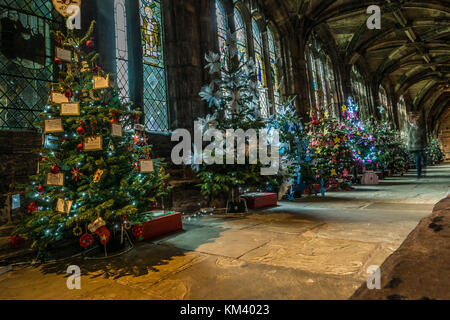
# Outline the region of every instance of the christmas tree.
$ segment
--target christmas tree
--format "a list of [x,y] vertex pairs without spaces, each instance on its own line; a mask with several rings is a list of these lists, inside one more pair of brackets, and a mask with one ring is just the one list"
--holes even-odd
[[384,171],[389,171],[393,174],[400,174],[404,173],[408,166],[408,156],[405,143],[402,140],[399,132],[393,129],[392,125],[388,120],[380,121],[372,117],[367,122],[366,126],[368,130],[373,138],[374,147],[377,152],[377,166]]
[[307,151],[309,143],[301,118],[297,114],[294,105],[295,98],[281,103],[277,108],[277,112],[268,119],[268,125],[269,129],[274,129],[278,130],[280,137],[281,173],[283,182],[288,189],[282,192],[287,191],[288,199],[294,200],[294,193],[297,191],[301,192],[309,185],[313,184],[314,180],[311,165],[311,157],[307,155]]
[[310,143],[309,150],[312,160],[312,167],[317,180],[321,185],[321,191],[323,196],[328,184],[328,189],[349,189],[350,185],[347,178],[354,164],[353,153],[348,144],[347,132],[344,124],[339,123],[339,121],[329,115],[328,111],[323,108],[317,107],[311,113],[311,117],[312,121],[309,125],[309,139]]
[[139,124],[141,113],[130,103],[122,103],[117,91],[110,82],[110,75],[106,74],[97,64],[99,56],[93,49],[94,43],[91,36],[94,26],[93,21],[86,35],[79,37],[71,29],[65,34],[59,31],[53,33],[57,43],[55,63],[59,69],[58,82],[49,84],[51,89],[49,103],[46,107],[37,126],[43,135],[43,147],[37,151],[36,157],[39,161],[37,174],[31,177],[33,184],[25,186],[32,200],[28,208],[28,214],[17,226],[14,234],[27,234],[32,241],[32,246],[39,249],[39,259],[45,259],[47,245],[64,239],[79,239],[81,247],[91,246],[96,238],[104,245],[108,243],[111,233],[123,225],[128,229],[133,221],[138,219],[139,215],[149,210],[168,190],[165,181],[168,177],[164,170],[162,160],[151,160],[151,146],[147,144],[144,126]]
[[428,165],[433,165],[438,164],[442,161],[443,161],[445,155],[444,154],[440,146],[439,142],[435,137],[431,136],[427,139],[430,141],[428,145],[425,149],[425,153],[426,159]]
[[365,123],[359,119],[358,112],[359,112],[359,108],[354,102],[352,97],[348,97],[347,104],[342,107],[342,116],[344,121],[343,126],[347,130],[348,144],[352,150],[354,159],[359,168],[363,168],[365,170],[374,170],[378,168],[378,158],[380,150],[376,149],[375,144],[374,136],[366,127]]
[[[206,55],[207,63],[206,67],[214,78],[210,84],[202,88],[200,95],[207,103],[212,112],[204,118],[198,119],[201,126],[200,130],[204,136],[212,128],[224,133],[228,130],[254,130],[258,132],[266,128],[266,124],[261,115],[259,104],[259,96],[257,88],[256,67],[252,59],[245,61],[239,56],[234,44],[228,44],[224,52],[225,58],[221,59],[221,55],[212,53]],[[238,201],[241,193],[249,191],[260,191],[270,185],[277,185],[277,176],[261,175],[261,168],[265,167],[260,160],[250,161],[250,150],[253,144],[247,136],[241,145],[234,139],[234,148],[225,145],[226,141],[214,141],[220,149],[234,151],[228,152],[228,157],[234,152],[233,164],[227,164],[227,155],[224,150],[220,155],[216,150],[205,149],[202,153],[202,159],[221,159],[223,164],[213,163],[208,164],[204,162],[200,165],[193,166],[198,171],[197,176],[204,182],[200,184],[203,194],[212,197],[224,197],[224,200]],[[245,146],[245,164],[238,164],[238,153]]]

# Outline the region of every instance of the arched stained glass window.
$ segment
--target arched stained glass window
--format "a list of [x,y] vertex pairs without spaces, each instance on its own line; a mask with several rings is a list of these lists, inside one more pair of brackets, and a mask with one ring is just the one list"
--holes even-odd
[[116,53],[116,66],[117,82],[119,89],[119,95],[121,99],[125,102],[129,102],[129,93],[128,52],[127,32],[126,19],[126,15],[125,0],[115,0],[114,6],[115,22]]
[[322,47],[319,41],[314,36],[308,46],[307,54],[305,58],[310,66],[308,74],[312,83],[312,88],[311,99],[313,104],[325,106],[332,115],[339,117],[338,99],[337,95],[334,68],[330,57]]
[[380,86],[379,89],[379,102],[380,106],[378,107],[381,107],[383,111],[382,112],[383,114],[381,115],[387,118],[385,119],[392,119],[391,109],[392,109],[387,96],[387,93],[383,86]]
[[276,41],[273,33],[269,27],[267,31],[268,37],[269,49],[270,61],[270,65],[272,81],[274,88],[273,88],[275,103],[275,107],[281,103],[280,98],[280,88],[279,77],[280,77],[278,68],[277,63],[277,57],[278,55]]
[[217,33],[220,53],[221,55],[221,59],[222,63],[226,63],[226,52],[227,32],[227,28],[228,30],[227,23],[226,14],[222,3],[220,0],[216,0],[216,11],[217,29]]
[[52,57],[54,49],[51,43],[50,30],[63,28],[63,18],[54,8],[50,0],[33,1],[13,0],[1,0],[0,5],[0,107],[0,129],[32,129],[49,98],[47,83],[54,81],[54,65]]
[[237,46],[238,52],[242,60],[243,61],[247,61],[248,57],[247,44],[246,30],[244,22],[240,13],[236,8],[234,11],[234,19],[236,31],[236,36]]
[[160,0],[140,0],[141,34],[143,54],[144,100],[145,127],[150,131],[163,132],[168,130],[169,121],[168,116],[166,90],[166,82],[163,40],[163,27]]
[[404,134],[406,134],[407,128],[408,130],[407,119],[407,111],[406,104],[405,100],[403,96],[400,96],[397,104],[398,116],[399,123],[400,129],[403,133]]
[[261,113],[264,117],[268,117],[270,113],[268,106],[268,94],[265,65],[263,51],[263,41],[261,33],[257,23],[253,18],[252,21],[252,25],[253,37],[255,56],[255,61],[257,73],[257,79],[260,98],[260,109]]
[[351,80],[353,96],[355,103],[359,105],[360,111],[360,117],[363,119],[367,119],[369,116],[369,104],[367,88],[363,78],[361,74],[358,70],[354,64],[351,73]]

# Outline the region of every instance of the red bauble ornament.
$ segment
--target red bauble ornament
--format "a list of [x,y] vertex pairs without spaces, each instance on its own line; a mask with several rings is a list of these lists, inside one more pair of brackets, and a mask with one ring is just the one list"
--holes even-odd
[[40,194],[44,193],[45,192],[45,188],[41,185],[40,184],[37,190]]
[[52,172],[50,173],[57,174],[60,172],[60,167],[59,169],[58,164],[57,166],[56,164],[52,166],[50,171]]
[[132,230],[132,233],[137,241],[143,240],[144,233],[144,229],[142,225],[135,225]]
[[55,63],[59,64],[58,65],[62,64],[62,60],[56,57],[54,59]]
[[83,144],[79,144],[77,145],[77,149],[79,152],[83,152],[84,151],[84,147]]
[[87,233],[83,235],[82,235],[80,239],[80,246],[84,247],[84,248],[88,247],[92,245],[94,241],[94,237],[91,235]]
[[313,120],[312,123],[315,127],[316,126],[320,124],[320,120]]
[[15,236],[11,236],[10,243],[13,248],[18,248],[21,244],[23,241],[23,239],[18,235],[13,235]]
[[118,124],[118,121],[115,119],[111,119],[110,122],[112,124]]
[[86,46],[92,48],[94,46],[94,42],[91,40],[87,40],[86,42]]
[[79,135],[84,135],[86,132],[86,130],[81,126],[76,129],[78,130],[76,130]]
[[36,205],[34,201],[33,202],[29,204],[28,209],[28,213],[31,214],[36,211],[38,210],[38,206]]

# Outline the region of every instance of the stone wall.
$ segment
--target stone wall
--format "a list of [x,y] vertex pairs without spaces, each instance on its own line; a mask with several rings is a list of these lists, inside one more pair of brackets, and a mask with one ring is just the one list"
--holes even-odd
[[445,154],[446,161],[450,161],[450,109],[442,118],[439,130],[439,140]]
[[28,177],[36,173],[37,167],[37,157],[31,151],[40,147],[42,143],[41,135],[33,131],[0,131],[0,168],[2,191],[4,187],[14,182],[19,184],[29,182]]

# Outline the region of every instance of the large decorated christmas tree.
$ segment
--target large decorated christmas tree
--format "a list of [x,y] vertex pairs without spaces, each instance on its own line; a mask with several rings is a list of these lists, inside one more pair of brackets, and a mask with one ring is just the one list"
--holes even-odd
[[37,174],[31,178],[33,182],[26,188],[32,201],[28,208],[28,214],[15,229],[15,234],[25,234],[33,241],[32,246],[38,248],[40,259],[45,259],[47,245],[65,239],[79,240],[81,246],[88,247],[96,240],[105,246],[108,242],[112,232],[122,229],[121,226],[130,227],[132,221],[137,220],[140,214],[149,210],[167,191],[165,181],[167,177],[161,161],[151,158],[151,146],[147,144],[147,139],[144,126],[140,124],[141,112],[130,103],[123,103],[110,78],[97,64],[99,56],[93,49],[94,43],[91,36],[94,26],[93,21],[87,34],[79,38],[71,29],[65,34],[59,31],[54,34],[57,44],[55,62],[59,71],[58,82],[49,84],[51,89],[49,102],[41,116],[41,120],[37,125],[43,136],[43,147],[37,151],[38,167]]

